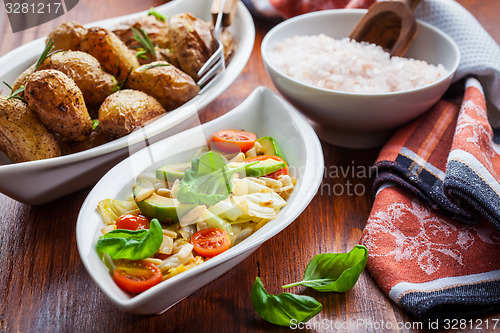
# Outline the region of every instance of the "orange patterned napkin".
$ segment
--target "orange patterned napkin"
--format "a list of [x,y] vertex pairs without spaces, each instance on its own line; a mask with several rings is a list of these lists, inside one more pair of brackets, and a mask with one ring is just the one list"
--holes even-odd
[[461,107],[442,100],[420,118],[399,130],[382,150],[376,163],[379,173],[375,182],[378,192],[361,241],[369,250],[368,269],[377,282],[393,301],[422,321],[467,317],[491,311],[500,311],[500,232],[495,227],[500,228],[500,146],[496,145],[492,129],[488,122],[484,94],[480,84],[475,78],[468,78]]

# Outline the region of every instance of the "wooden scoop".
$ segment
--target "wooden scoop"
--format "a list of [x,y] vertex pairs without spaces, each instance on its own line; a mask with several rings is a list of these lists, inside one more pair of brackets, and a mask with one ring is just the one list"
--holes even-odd
[[413,12],[421,0],[398,0],[394,1],[383,1],[374,3],[358,23],[351,33],[349,37],[359,42],[363,41],[377,44],[381,46],[393,56],[403,56],[406,52],[415,36],[417,31],[417,24]]

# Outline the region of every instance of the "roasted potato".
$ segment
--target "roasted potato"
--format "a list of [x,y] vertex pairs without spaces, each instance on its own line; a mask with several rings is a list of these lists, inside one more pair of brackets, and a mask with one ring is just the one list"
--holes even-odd
[[86,52],[95,57],[106,71],[112,74],[120,81],[126,78],[130,70],[138,67],[139,65],[138,61],[135,56],[119,38],[112,32],[102,28],[90,28],[80,44],[81,51]]
[[54,29],[49,35],[48,38],[51,38],[54,42],[54,50],[64,50],[62,51],[71,50],[79,50],[81,41],[87,32],[87,29],[78,23],[74,21],[70,21],[61,24]]
[[107,135],[102,131],[102,127],[98,126],[91,134],[89,138],[83,141],[79,142],[72,141],[68,143],[69,153],[74,153],[82,151],[96,147],[106,143],[113,139]]
[[21,87],[23,85],[25,86],[31,73],[33,72],[34,68],[35,65],[32,65],[22,73],[19,76],[14,82],[12,86],[12,87],[14,91]]
[[140,28],[146,32],[152,43],[160,48],[167,48],[168,44],[168,31],[169,27],[167,22],[160,21],[155,16],[144,16],[132,22],[125,22],[116,27],[113,31],[129,48],[137,48],[142,46],[138,41],[134,39],[134,34],[131,28],[139,29]]
[[141,126],[154,118],[167,112],[157,100],[143,92],[135,90],[128,89],[117,92],[111,95],[104,101],[99,110],[99,126],[106,136],[119,137],[126,135],[136,128]]
[[177,60],[173,51],[169,49],[157,49],[157,53],[159,56],[157,60],[158,61],[165,61],[169,63],[178,68],[180,68],[180,66]]
[[147,64],[152,62],[161,60],[165,60],[165,58],[159,53],[160,49],[156,48],[154,49],[156,50],[155,54],[147,53],[143,54],[139,54],[141,51],[141,49],[130,49],[131,51],[136,57],[139,63],[139,65]]
[[157,61],[165,61],[173,65],[178,68],[180,67],[175,56],[171,50],[167,49],[161,49],[157,47],[155,49],[155,56],[149,53],[138,55],[139,50],[131,49],[131,50],[136,56],[140,65],[142,65]]
[[158,61],[145,65],[139,67],[132,71],[127,82],[127,87],[131,89],[140,90],[157,99],[162,104],[164,108],[170,111],[178,107],[194,97],[199,91],[199,87],[190,76],[173,66],[167,62]]
[[39,68],[39,70],[50,69],[54,69],[62,72],[75,81],[76,84],[82,93],[87,106],[99,105],[104,101],[106,97],[113,93],[116,88],[117,83],[115,78],[110,74],[103,71],[98,60],[89,54],[78,51],[66,51],[53,54],[44,61]]
[[[168,35],[168,31],[169,27],[168,22],[163,22],[152,16],[147,16],[138,19],[132,22],[126,22],[120,25],[113,31],[133,52],[141,65],[156,61],[166,61],[179,68],[180,67],[174,54],[170,48],[169,50]],[[156,53],[155,57],[149,53],[143,55],[137,56],[137,52],[144,46],[134,38],[134,34],[131,28],[139,29],[140,28],[144,30],[155,47]]]
[[223,46],[224,56],[226,64],[227,65],[234,52],[234,43],[232,38],[232,34],[227,29],[223,29],[221,33],[220,38],[221,41]]
[[216,50],[218,45],[212,34],[211,25],[204,21],[200,20],[188,13],[178,14],[170,18],[169,24],[170,24],[168,39],[169,41],[169,47],[173,52],[180,66],[180,69],[197,81],[198,79],[197,73],[203,65]]
[[50,158],[60,156],[60,149],[58,144],[53,136],[42,124],[36,114],[31,111],[25,103],[17,99],[8,99],[4,97],[0,97],[0,150],[6,153],[10,160],[15,163]]
[[58,134],[65,140],[83,141],[91,134],[92,128],[92,122],[85,105],[82,93],[73,80],[63,73],[52,69],[37,71],[31,75],[26,85],[25,92],[25,97],[29,106],[38,116],[43,124],[50,130]]

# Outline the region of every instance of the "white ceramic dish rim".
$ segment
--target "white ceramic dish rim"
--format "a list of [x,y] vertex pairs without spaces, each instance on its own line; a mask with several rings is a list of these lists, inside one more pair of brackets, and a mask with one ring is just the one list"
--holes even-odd
[[[0,165],[0,172],[19,171],[32,171],[37,168],[48,168],[61,165],[70,164],[80,161],[97,157],[117,151],[155,136],[168,129],[197,114],[199,110],[214,100],[203,96],[219,95],[227,88],[228,84],[223,82],[233,82],[246,65],[252,51],[255,38],[255,28],[251,14],[240,1],[235,20],[241,20],[241,25],[244,29],[245,33],[238,42],[238,58],[233,57],[225,72],[219,76],[214,84],[205,91],[203,95],[198,95],[178,108],[170,112],[161,118],[127,135],[100,146],[83,151],[63,156],[48,159]],[[85,24],[86,27],[97,26],[113,26],[114,24],[146,15],[148,10],[140,12]],[[23,45],[6,54],[0,58],[0,65],[7,63],[22,49],[37,48],[40,44],[44,44],[45,36]],[[182,0],[177,0],[157,7],[156,10],[161,13],[179,4]],[[167,128],[163,128],[166,122]]]
[[[160,141],[135,153],[115,166],[102,177],[89,194],[82,205],[78,218],[76,234],[77,244],[81,259],[89,274],[96,283],[113,302],[123,308],[131,310],[136,306],[167,289],[179,279],[188,279],[194,275],[201,274],[209,270],[256,248],[280,232],[296,219],[308,205],[313,198],[322,180],[324,160],[320,141],[314,131],[300,113],[280,96],[266,87],[257,87],[239,106],[224,115],[207,123],[201,125],[201,130],[208,128],[222,129],[225,120],[234,117],[239,113],[245,112],[247,106],[257,99],[271,96],[278,99],[287,110],[292,120],[297,123],[302,135],[306,139],[305,143],[308,147],[307,151],[313,159],[303,164],[307,166],[296,187],[297,193],[303,190],[301,197],[295,194],[294,205],[288,205],[280,211],[275,223],[265,225],[270,226],[266,232],[260,233],[256,232],[240,244],[200,265],[173,277],[149,289],[142,293],[126,299],[120,298],[111,291],[105,288],[99,279],[82,248],[81,240],[82,235],[79,231],[79,226],[83,224],[84,212],[92,208],[95,212],[95,207],[89,207],[89,203],[99,190],[100,184],[118,170],[132,158],[157,145],[167,145],[169,141],[173,141],[180,137],[188,137],[193,133],[200,131],[200,127],[192,128]],[[95,245],[96,239],[93,239],[92,244]],[[149,169],[148,165],[143,170]],[[123,180],[123,184],[128,183]],[[95,238],[95,233],[91,236]]]
[[284,77],[301,87],[315,90],[324,93],[336,94],[349,96],[368,97],[374,96],[379,97],[392,97],[405,94],[411,92],[416,92],[430,89],[444,81],[449,80],[451,76],[453,76],[458,68],[460,61],[460,51],[453,39],[439,29],[427,23],[417,19],[418,24],[426,27],[438,34],[448,41],[453,47],[457,56],[456,60],[451,69],[446,69],[449,71],[447,75],[440,79],[428,85],[414,89],[394,92],[382,93],[358,93],[338,91],[318,87],[301,82],[284,73],[268,60],[265,50],[270,49],[268,45],[274,34],[278,30],[286,29],[287,26],[292,25],[299,21],[306,19],[323,16],[328,16],[333,14],[337,14],[341,15],[343,13],[347,14],[354,13],[366,13],[367,9],[334,9],[308,13],[300,15],[282,22],[271,29],[265,36],[261,45],[261,54],[267,66]]

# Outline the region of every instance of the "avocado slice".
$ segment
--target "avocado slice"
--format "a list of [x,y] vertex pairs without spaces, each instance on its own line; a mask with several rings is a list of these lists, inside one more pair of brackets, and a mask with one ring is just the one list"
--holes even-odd
[[258,139],[255,141],[258,142],[262,146],[264,155],[274,155],[280,157],[284,160],[286,161],[285,157],[274,138],[270,136],[266,136]]
[[[178,222],[180,217],[181,217],[190,210],[197,206],[196,204],[184,204],[175,199],[164,197],[154,193],[150,196],[142,201],[136,203],[142,214],[150,218],[157,218],[159,222],[168,223]],[[133,191],[134,199],[144,186],[144,181],[141,181],[134,189]]]
[[178,181],[182,179],[186,170],[187,169],[191,167],[191,162],[187,162],[183,163],[166,165],[161,167],[156,170],[156,178],[160,180],[168,181],[169,182],[173,182],[178,179]]
[[288,165],[284,162],[277,161],[273,159],[266,159],[268,160],[259,161],[257,164],[251,165],[245,168],[246,176],[253,177],[257,177],[264,176],[284,168]]

